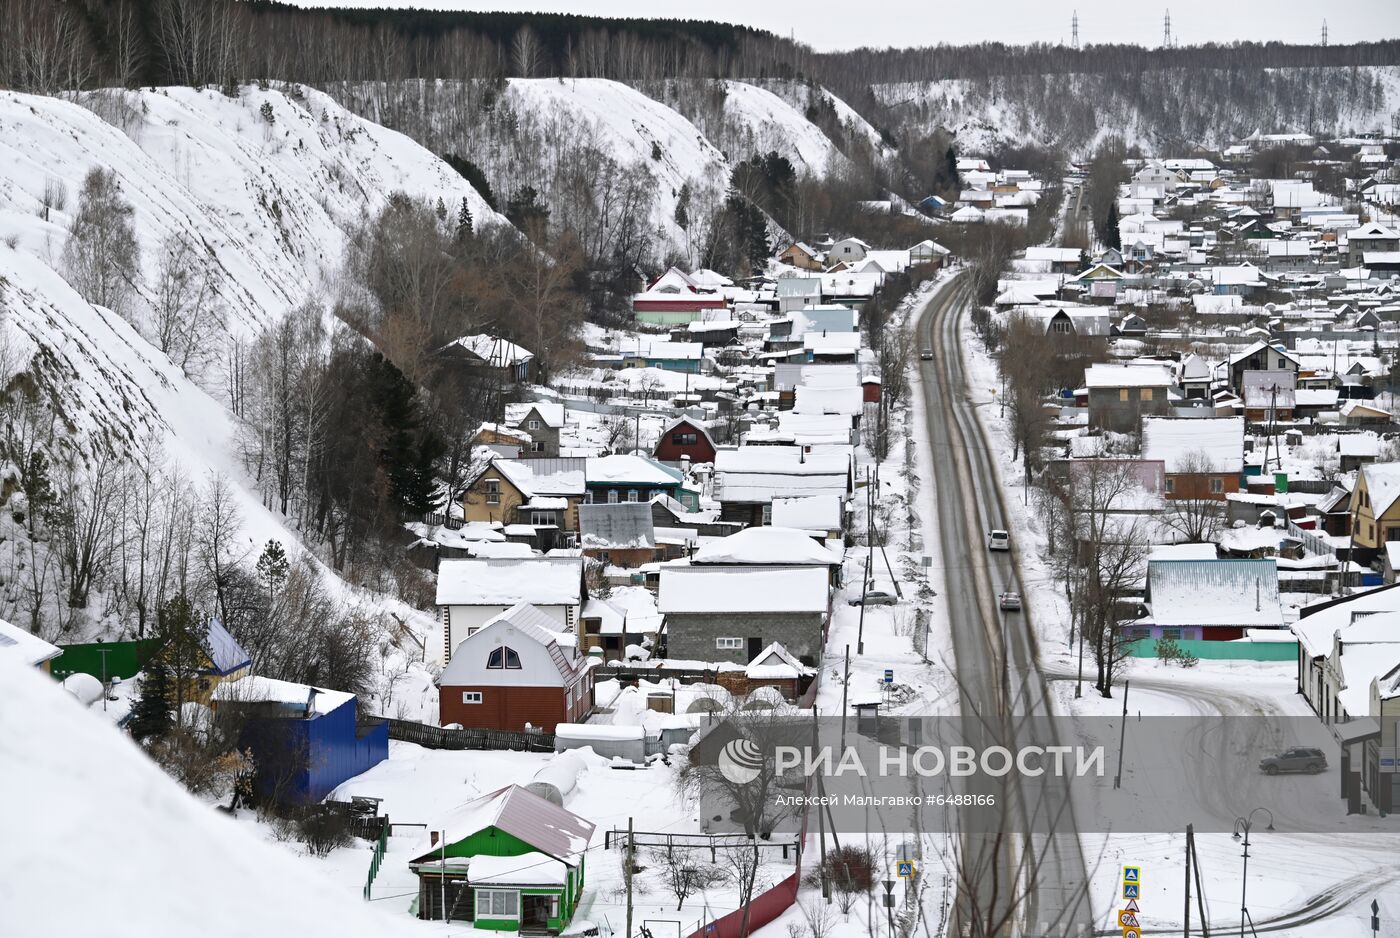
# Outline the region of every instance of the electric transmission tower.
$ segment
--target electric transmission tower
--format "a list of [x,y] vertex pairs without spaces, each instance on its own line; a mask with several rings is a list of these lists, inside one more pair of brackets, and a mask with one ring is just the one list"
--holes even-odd
[[1172,43],[1170,10],[1166,9],[1164,20],[1163,48],[1170,48]]
[[1079,23],[1077,15],[1077,10],[1074,10],[1072,18],[1072,48],[1079,49]]
[[1328,32],[1327,21],[1324,19],[1322,23],[1321,32],[1321,45],[1325,48],[1328,44]]

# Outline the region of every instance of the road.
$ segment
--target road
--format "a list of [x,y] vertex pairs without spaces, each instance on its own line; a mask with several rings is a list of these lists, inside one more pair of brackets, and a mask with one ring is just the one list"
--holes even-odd
[[[1050,713],[1050,696],[1026,610],[1009,623],[997,607],[997,595],[1003,590],[1022,592],[1014,554],[993,554],[986,550],[987,531],[1006,526],[1006,513],[989,446],[967,392],[960,325],[969,303],[967,279],[957,274],[933,293],[916,320],[920,347],[933,349],[934,360],[920,362],[936,493],[938,528],[945,565],[945,584],[963,716],[977,716],[984,737],[971,745],[1014,745],[1022,730],[1016,716]],[[1046,936],[1077,935],[1092,926],[1085,864],[1067,795],[1047,788],[1032,805],[1013,775],[980,782],[1001,808],[1000,834],[964,834],[961,841],[956,934],[1002,938],[1007,935]],[[1060,819],[1049,836],[1025,836],[1028,816],[1048,813]],[[1049,746],[1057,741],[1040,738],[1023,742]]]

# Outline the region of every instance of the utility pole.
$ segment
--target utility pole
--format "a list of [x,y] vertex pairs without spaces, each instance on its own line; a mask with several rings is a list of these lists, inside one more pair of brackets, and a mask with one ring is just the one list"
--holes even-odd
[[110,694],[108,686],[107,656],[111,649],[99,649],[102,661],[103,711],[107,711],[108,698]]
[[845,748],[844,743],[847,725],[847,708],[850,671],[850,647],[848,642],[845,646],[845,662],[842,694],[841,737],[840,746],[843,753]]
[[1186,828],[1185,871],[1185,895],[1183,927],[1183,938],[1190,938],[1192,869],[1192,851],[1194,844],[1194,834],[1193,825],[1188,824]]
[[1322,20],[1321,35],[1321,44],[1324,48],[1328,46],[1328,28],[1326,19]]
[[[820,862],[819,871],[822,896],[828,904],[832,901],[827,874],[826,848],[825,841],[825,817],[823,812],[818,810]],[[818,747],[819,735],[817,711],[814,704],[813,709],[813,726],[812,733],[814,750]],[[844,698],[845,694],[843,688],[843,718],[844,716]]]
[[1114,789],[1121,788],[1121,780],[1127,720],[1128,720],[1128,703],[1129,681],[1125,679],[1123,686],[1123,699],[1122,722],[1120,729],[1120,742],[1118,758],[1118,769],[1114,781]]
[[450,915],[446,901],[446,849],[447,841],[445,828],[440,832],[441,840],[440,865],[440,898],[443,914],[443,919],[445,923],[450,921]]
[[857,655],[863,655],[863,625],[865,613],[865,602],[869,582],[871,558],[871,552],[868,548],[863,578],[861,609],[858,626]]
[[625,854],[625,864],[624,875],[626,890],[626,930],[624,938],[631,938],[633,915],[633,878],[634,862],[633,851],[634,847],[633,826],[633,818],[629,816],[627,848]]

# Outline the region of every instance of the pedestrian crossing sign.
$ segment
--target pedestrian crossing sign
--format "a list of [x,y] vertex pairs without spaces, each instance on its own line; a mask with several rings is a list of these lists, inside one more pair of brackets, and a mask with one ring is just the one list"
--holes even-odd
[[1125,883],[1140,883],[1140,867],[1136,866],[1125,866],[1123,869],[1123,878]]
[[1139,885],[1135,883],[1124,882],[1123,887],[1123,899],[1135,899],[1139,898]]
[[900,877],[909,878],[914,875],[914,866],[911,860],[898,861],[897,874]]

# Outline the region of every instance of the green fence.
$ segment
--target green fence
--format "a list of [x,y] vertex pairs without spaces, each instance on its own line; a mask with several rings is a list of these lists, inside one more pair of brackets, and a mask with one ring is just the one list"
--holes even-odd
[[373,883],[381,867],[387,847],[387,839],[389,835],[390,826],[386,821],[376,842],[373,850],[366,883],[363,892],[364,901],[371,901]]
[[[1179,640],[1177,644],[1183,653],[1188,653],[1203,660],[1296,661],[1298,653],[1297,641],[1276,641],[1266,642],[1232,641]],[[1157,656],[1157,639],[1149,638],[1132,642],[1131,653],[1132,657],[1149,658]]]
[[133,677],[158,651],[161,643],[155,639],[80,644],[64,646],[61,654],[51,662],[51,674],[60,680],[76,673],[85,673],[101,679],[121,678],[126,679]]

